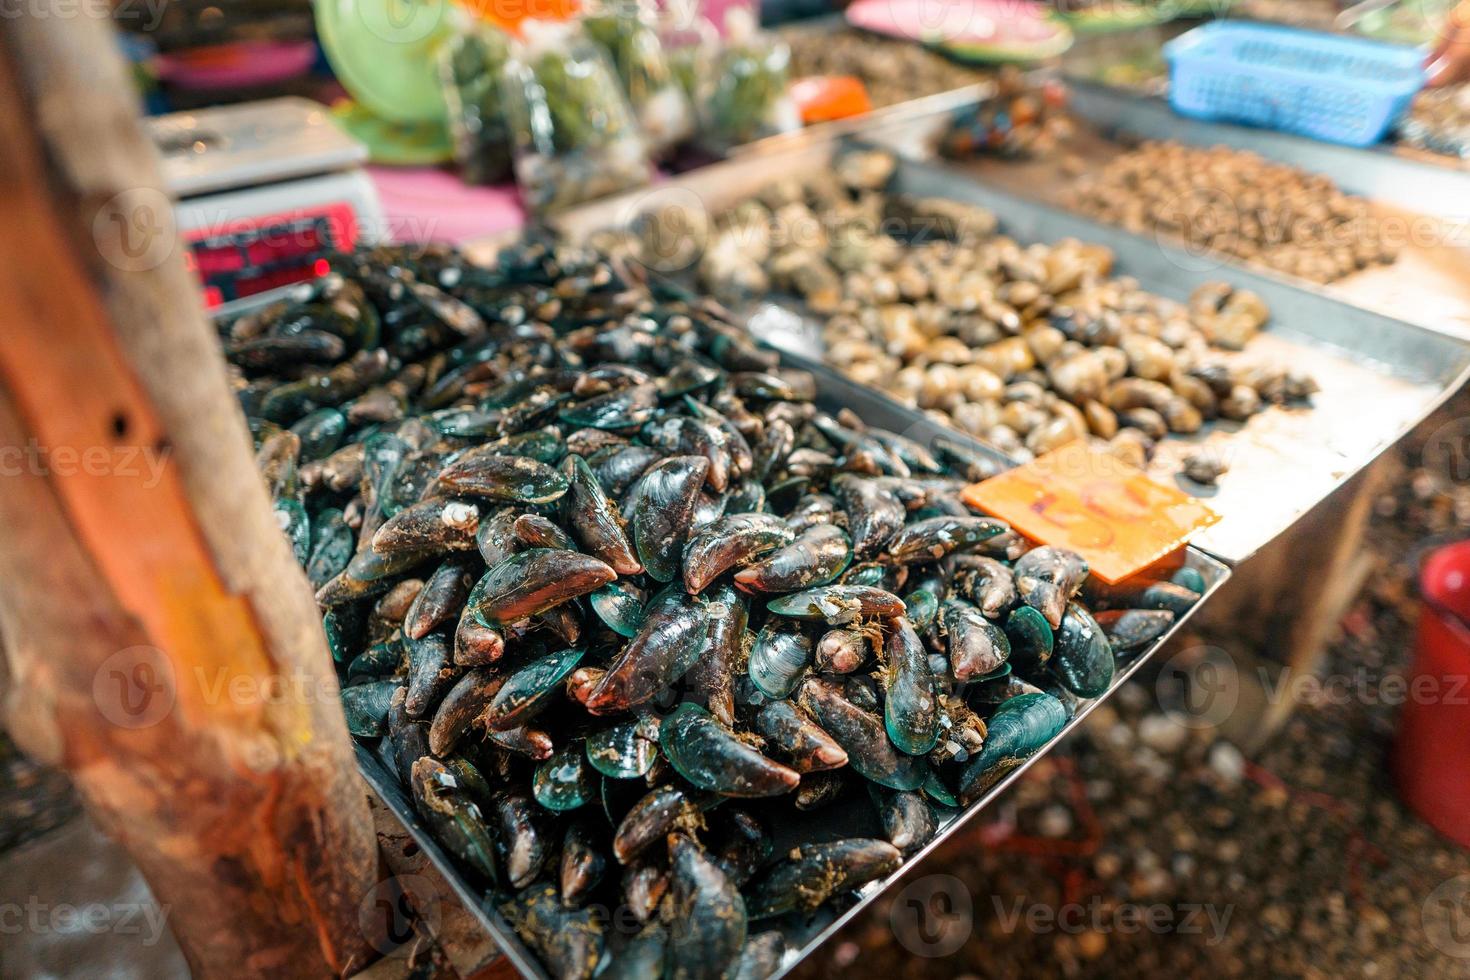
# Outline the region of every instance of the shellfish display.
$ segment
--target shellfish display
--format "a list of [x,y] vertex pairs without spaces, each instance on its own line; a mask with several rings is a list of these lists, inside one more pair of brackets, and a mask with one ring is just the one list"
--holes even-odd
[[[1088,564],[1075,553],[1035,546],[959,500],[958,490],[999,466],[958,440],[923,443],[818,404],[815,377],[786,368],[700,297],[646,284],[601,253],[534,238],[503,251],[495,267],[476,266],[449,249],[382,249],[332,257],[333,271],[289,300],[222,326],[235,384],[282,524],[317,595],[350,729],[406,788],[427,828],[467,882],[486,895],[553,976],[768,976],[786,949],[781,927],[887,877],[935,834],[940,815],[973,802],[1059,734],[1080,703],[1108,691],[1119,656],[1132,656],[1199,598],[1204,583],[1134,583],[1106,594],[1115,615],[1088,611]],[[863,818],[867,834],[802,837],[803,816],[834,807]]]
[[742,305],[777,290],[798,298],[820,322],[826,360],[858,383],[872,386],[1023,461],[1082,437],[1142,469],[1160,440],[1197,433],[1214,420],[1243,421],[1272,405],[1303,404],[1318,389],[1313,379],[1289,367],[1236,359],[1268,321],[1271,313],[1257,294],[1222,283],[1206,283],[1183,304],[1145,291],[1134,278],[1114,275],[1110,250],[1073,239],[1027,246],[1001,233],[993,212],[948,198],[921,198],[885,192],[896,162],[884,151],[851,150],[835,162],[836,179],[782,180],[718,218],[696,272],[702,286],[728,305]]

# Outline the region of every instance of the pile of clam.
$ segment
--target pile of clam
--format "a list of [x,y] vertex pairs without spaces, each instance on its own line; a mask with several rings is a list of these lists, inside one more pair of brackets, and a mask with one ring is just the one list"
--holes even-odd
[[702,285],[727,304],[740,304],[775,289],[798,295],[812,313],[823,317],[826,359],[856,381],[876,387],[1022,460],[1086,436],[1135,465],[1145,466],[1156,443],[1172,434],[1191,434],[1213,419],[1245,420],[1268,405],[1303,400],[1316,390],[1313,381],[1286,368],[1233,365],[1222,354],[1244,348],[1270,317],[1259,296],[1221,283],[1201,286],[1185,305],[1147,292],[1132,278],[1111,276],[1113,257],[1108,249],[1074,240],[1026,246],[998,233],[996,218],[989,210],[947,199],[889,196],[882,189],[893,171],[893,159],[879,152],[849,152],[836,163],[837,180],[778,182],[720,219],[696,270]]
[[851,76],[861,80],[874,107],[882,107],[977,84],[987,78],[987,74],[955,62],[932,50],[910,43],[852,29],[831,32],[798,26],[779,32],[791,51],[791,73],[794,78],[813,76]]
[[1088,215],[1138,233],[1182,239],[1194,250],[1221,253],[1319,283],[1328,283],[1369,267],[1394,262],[1398,249],[1383,238],[1382,225],[1365,199],[1344,193],[1329,178],[1228,147],[1197,148],[1169,141],[1150,141],[1115,158],[1095,174],[1080,177],[1063,193],[1062,202]]
[[1077,703],[1109,689],[1117,658],[1144,650],[1199,598],[1205,583],[1189,568],[1106,593],[1113,610],[1092,615],[1083,601],[1089,566],[1075,553],[1030,544],[956,497],[966,482],[994,473],[994,463],[955,442],[927,446],[817,406],[814,378],[786,370],[700,300],[650,292],[597,253],[530,241],[507,250],[495,268],[476,268],[451,251],[377,251],[333,258],[335,270],[297,297],[221,328],[275,508],[321,604],[349,728],[405,786],[437,841],[556,977],[769,976],[787,952],[783,929],[891,874],[955,808],[970,803],[1059,733]]

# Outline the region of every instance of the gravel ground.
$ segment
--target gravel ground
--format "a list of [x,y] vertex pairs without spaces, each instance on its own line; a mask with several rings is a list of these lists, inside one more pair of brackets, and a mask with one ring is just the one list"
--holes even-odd
[[1470,393],[1463,393],[1402,446],[1372,520],[1376,567],[1334,638],[1324,672],[1353,680],[1351,697],[1310,697],[1252,761],[1204,727],[1181,724],[1161,710],[1153,684],[1137,680],[1119,691],[1056,756],[1043,759],[1003,798],[985,824],[947,843],[911,874],[908,886],[887,895],[796,973],[804,980],[842,971],[864,976],[1093,977],[1470,977],[1470,854],[1442,838],[1395,799],[1387,765],[1398,708],[1378,691],[1408,670],[1417,608],[1408,557],[1427,539],[1470,526],[1470,473],[1450,474],[1438,449],[1470,424]]

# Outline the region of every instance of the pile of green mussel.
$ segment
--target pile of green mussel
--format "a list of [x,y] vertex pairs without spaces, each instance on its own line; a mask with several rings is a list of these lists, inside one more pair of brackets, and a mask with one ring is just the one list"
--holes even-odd
[[701,297],[646,283],[602,254],[530,237],[482,267],[447,249],[381,249],[331,257],[332,272],[285,301],[219,327],[278,518],[318,596],[349,728],[409,790],[423,824],[555,977],[767,977],[787,954],[784,925],[803,924],[892,873],[947,820],[1057,735],[1080,702],[1107,691],[1118,659],[1145,649],[1205,587],[1191,568],[1093,596],[1080,556],[1027,541],[959,501],[958,490],[997,469],[971,442],[919,441],[868,426],[842,407],[818,408],[815,378],[786,369]]

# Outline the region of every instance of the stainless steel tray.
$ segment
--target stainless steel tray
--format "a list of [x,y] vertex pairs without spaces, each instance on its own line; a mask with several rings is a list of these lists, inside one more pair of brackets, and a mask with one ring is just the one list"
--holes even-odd
[[[1206,502],[1223,520],[1195,537],[1194,544],[1232,565],[1249,558],[1420,422],[1470,377],[1470,342],[1342,302],[1307,284],[1295,285],[1241,267],[1204,266],[1183,250],[989,187],[946,167],[905,159],[898,165],[894,191],[946,197],[988,207],[998,215],[1002,231],[1023,242],[1053,242],[1070,236],[1112,248],[1118,273],[1136,277],[1145,289],[1182,301],[1202,282],[1223,279],[1258,293],[1272,308],[1272,322],[1241,356],[1286,364],[1312,373],[1321,387],[1310,410],[1271,408],[1243,424],[1213,423],[1195,435],[1163,441],[1149,472],[1162,483],[1171,483],[1183,457],[1206,446],[1231,466]],[[745,199],[775,178],[825,173],[839,144],[829,141],[801,146],[777,157],[721,163],[649,191],[598,203],[564,216],[561,226],[574,236],[625,224],[641,213],[664,204],[699,202],[711,216]],[[804,335],[797,331],[762,331],[763,337],[779,347],[811,354],[811,329]]]
[[[1178,553],[1177,565],[1197,569],[1207,586],[1200,600],[1151,646],[1120,664],[1111,687],[1100,698],[1081,702],[1059,734],[965,809],[935,808],[939,827],[934,839],[885,880],[869,883],[839,911],[824,907],[811,921],[795,925],[776,920],[762,924],[762,928],[783,928],[789,948],[776,977],[785,975],[886,889],[918,865],[922,859],[1010,786],[1023,772],[1075,730],[1087,716],[1122,685],[1181,629],[1231,575],[1228,566],[1193,546]],[[416,811],[410,794],[369,745],[378,740],[354,740],[358,767],[365,780],[441,874],[464,905],[523,976],[551,980],[548,973],[499,912],[496,898],[479,890],[460,874],[456,865],[424,825]],[[810,371],[817,380],[817,403],[828,412],[846,407],[870,424],[903,434],[930,446],[936,437],[947,439],[1005,467],[1013,464],[1004,454],[964,434],[952,431],[872,390],[852,382],[825,365],[788,351],[781,351],[783,365]],[[827,807],[777,830],[777,844],[788,846],[801,841],[829,840],[858,835],[882,836],[870,806],[863,805],[854,811]],[[265,297],[255,297],[230,312],[244,312],[267,304]],[[497,246],[488,239],[479,250],[486,256]],[[626,205],[614,205],[616,212],[627,211]],[[224,315],[219,311],[212,311],[213,319]],[[592,230],[608,226],[593,223]]]
[[[784,919],[762,921],[761,928],[782,928],[790,946],[776,977],[785,975],[890,886],[915,868],[930,853],[1009,787],[1023,772],[1077,728],[1085,717],[1122,685],[1173,636],[1231,574],[1227,566],[1191,546],[1180,553],[1181,564],[1198,570],[1206,582],[1206,592],[1194,607],[1178,619],[1168,633],[1139,654],[1121,663],[1110,690],[1097,699],[1082,702],[1059,734],[966,809],[935,808],[940,823],[935,838],[886,879],[868,884],[838,911],[822,910],[809,922],[793,924]],[[424,853],[441,872],[467,908],[505,952],[512,964],[525,976],[543,978],[548,974],[496,909],[496,902],[468,883],[421,822],[407,793],[372,750],[360,742],[357,747],[359,769],[387,807],[392,810]],[[817,377],[819,406],[831,411],[846,406],[870,424],[902,433],[927,444],[939,436],[1007,465],[1004,455],[962,434],[955,433],[867,388],[859,386],[826,367],[796,355],[782,353],[785,365],[810,370]],[[776,831],[778,851],[799,841],[828,840],[857,835],[882,836],[875,817],[865,802],[854,808],[827,807]]]
[[[1232,574],[1228,566],[1192,545],[1177,554],[1178,565],[1198,570],[1207,585],[1201,599],[1152,645],[1120,664],[1110,689],[1097,699],[1080,702],[1073,716],[1054,738],[964,810],[935,807],[939,825],[935,838],[886,879],[868,884],[840,910],[825,908],[807,923],[780,925],[782,919],[763,924],[762,928],[782,928],[788,938],[788,950],[776,977],[784,976],[896,881],[914,869],[923,859],[1020,777],[1037,759],[1051,751],[1166,644]],[[408,791],[369,746],[375,740],[355,740],[357,763],[363,777],[445,879],[459,899],[502,950],[511,964],[524,976],[550,980],[548,973],[497,909],[497,901],[468,882],[421,821]],[[1004,454],[964,434],[953,431],[871,389],[852,382],[829,367],[792,352],[781,351],[783,365],[810,371],[817,380],[817,404],[831,412],[846,407],[870,424],[897,432],[930,446],[935,438],[948,439],[1005,467],[1012,463]],[[882,836],[870,807],[864,805],[854,810],[824,809],[779,829],[776,840],[783,845],[859,835]]]

